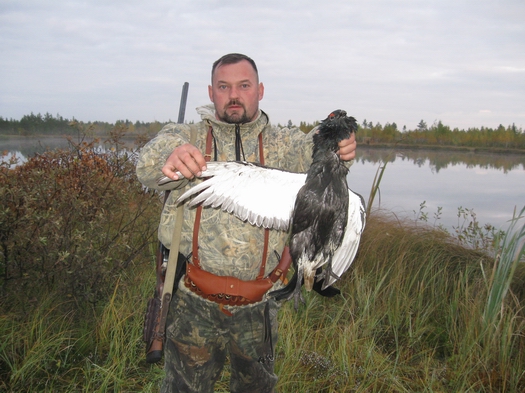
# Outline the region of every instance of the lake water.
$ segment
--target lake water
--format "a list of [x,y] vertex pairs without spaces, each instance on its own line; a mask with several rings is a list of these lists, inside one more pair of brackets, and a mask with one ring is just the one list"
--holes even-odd
[[[37,153],[43,153],[44,151],[59,148],[67,148],[70,144],[66,137],[46,137],[38,138],[34,137],[18,138],[10,138],[4,139],[0,137],[0,153],[6,151],[11,154],[15,154],[20,158],[22,162],[28,157]],[[127,147],[134,147],[133,140],[122,139]],[[72,141],[79,144],[82,140],[77,137],[72,137]]]
[[[478,153],[414,150],[390,150],[359,147],[356,162],[351,168],[348,180],[350,187],[364,196],[367,202],[374,177],[379,167],[387,164],[380,186],[380,199],[377,195],[373,207],[388,210],[401,217],[415,219],[421,204],[425,203],[429,224],[443,225],[447,230],[463,224],[463,219],[458,217],[458,208],[468,209],[474,212],[477,220],[481,225],[492,224],[497,228],[506,229],[516,206],[518,213],[525,204],[525,155],[509,155]],[[434,215],[438,213],[438,208],[441,208],[440,220],[434,221]]]
[[[434,216],[441,207],[440,219],[435,222],[450,230],[463,222],[458,216],[458,208],[469,209],[475,213],[477,221],[482,225],[491,224],[498,228],[506,229],[515,207],[519,210],[525,205],[525,155],[500,155],[496,154],[416,150],[396,150],[371,148],[360,145],[358,149],[357,157],[348,177],[350,187],[368,200],[374,178],[379,167],[386,164],[386,169],[380,185],[380,193],[374,201],[374,209],[380,208],[404,218],[415,219],[422,203],[426,206],[424,210],[428,215],[428,223],[434,224]],[[0,151],[6,151],[26,157],[45,150],[69,145],[64,138],[14,138],[7,140],[0,140]]]

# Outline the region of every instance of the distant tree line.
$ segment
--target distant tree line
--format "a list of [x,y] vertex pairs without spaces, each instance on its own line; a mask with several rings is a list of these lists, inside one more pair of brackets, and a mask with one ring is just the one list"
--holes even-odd
[[[43,115],[31,113],[30,115],[25,115],[19,120],[4,118],[0,115],[0,135],[17,135],[21,136],[44,135],[73,135],[77,133],[77,124],[79,123],[75,118],[69,119],[63,117],[58,114],[54,116],[49,113]],[[156,134],[166,123],[156,122],[143,122],[137,121],[134,123],[126,119],[127,120],[118,120],[114,123],[103,122],[99,121],[85,123],[81,122],[84,130],[87,130],[94,135],[107,135],[117,126],[125,126],[130,134]]]
[[[374,124],[365,119],[359,126],[356,136],[358,142],[372,145],[396,143],[400,145],[418,146],[416,145],[450,146],[479,147],[510,149],[525,149],[525,131],[514,124],[506,127],[500,124],[496,129],[488,127],[461,129],[455,128],[453,129],[439,121],[430,126],[422,119],[414,130],[407,130],[405,125],[401,131],[395,123],[387,123],[383,126],[379,123]],[[316,126],[319,122],[312,123],[300,122],[299,128],[306,133]]]
[[[372,145],[377,144],[390,144],[394,143],[413,146],[422,145],[481,147],[511,149],[525,149],[525,134],[523,130],[513,125],[507,127],[500,125],[496,128],[487,127],[462,129],[455,128],[453,129],[439,121],[430,126],[422,119],[414,130],[407,130],[405,125],[401,131],[395,123],[387,123],[383,125],[364,119],[359,126],[357,137],[358,142]],[[18,120],[4,118],[0,116],[0,134],[25,136],[38,135],[74,135],[77,131],[77,122],[74,118],[70,120],[59,115],[54,116],[48,113],[44,115],[31,113]],[[82,123],[84,129],[95,135],[108,135],[116,126],[125,127],[128,134],[155,135],[167,122],[132,122],[126,119],[111,123],[98,121],[94,122]],[[319,122],[309,123],[301,121],[299,127],[302,131],[307,132],[317,126]],[[291,120],[287,122],[287,127],[294,127]]]
[[525,149],[525,134],[522,129],[515,126],[515,124],[505,127],[500,124],[497,128],[483,127],[473,127],[465,130],[456,128],[452,129],[440,121],[435,122],[432,126],[428,126],[422,119],[415,129],[411,130],[406,130],[406,126],[401,132],[395,123],[390,124],[388,123],[383,126],[379,123],[374,126],[370,122],[366,126],[364,121],[359,133],[362,141],[369,144],[378,143],[397,143],[405,145],[426,145],[480,147],[511,149]]
[[32,111],[30,115],[25,115],[19,120],[4,118],[0,116],[0,134],[13,135],[19,135],[23,136],[35,134],[70,134],[73,130],[69,125],[71,121],[59,115],[55,117],[49,113],[35,115]]

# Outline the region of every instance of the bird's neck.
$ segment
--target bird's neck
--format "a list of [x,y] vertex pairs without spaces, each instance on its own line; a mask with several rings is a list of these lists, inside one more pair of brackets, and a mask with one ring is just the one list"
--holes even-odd
[[345,175],[348,173],[348,169],[340,158],[334,151],[328,150],[318,150],[313,153],[312,159],[312,164],[309,172],[316,173],[322,168],[326,168],[322,171],[325,172],[327,168],[328,170],[327,172],[337,175]]
[[335,151],[324,149],[319,149],[314,147],[313,153],[312,156],[312,162],[315,163],[319,163],[323,162],[330,163],[336,163],[341,161],[339,157],[336,153]]

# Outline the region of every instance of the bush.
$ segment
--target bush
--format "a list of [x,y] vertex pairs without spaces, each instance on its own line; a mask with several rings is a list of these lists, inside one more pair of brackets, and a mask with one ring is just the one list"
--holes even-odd
[[140,254],[148,251],[147,245],[154,241],[160,206],[158,198],[154,193],[145,191],[134,176],[135,153],[114,148],[103,150],[97,147],[98,143],[94,141],[76,144],[70,141],[70,148],[51,151],[29,158],[27,162],[12,169],[5,161],[0,166],[0,248],[0,283],[5,307],[21,305],[27,307],[48,291],[53,291],[77,304],[94,304],[108,295],[108,291],[114,286],[117,273],[128,266]]

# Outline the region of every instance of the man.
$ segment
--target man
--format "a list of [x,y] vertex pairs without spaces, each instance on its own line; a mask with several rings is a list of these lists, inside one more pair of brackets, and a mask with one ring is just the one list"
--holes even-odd
[[[305,172],[311,163],[312,138],[297,129],[280,129],[270,125],[268,116],[258,108],[264,94],[264,85],[259,82],[257,67],[252,58],[239,54],[228,54],[213,63],[209,96],[213,105],[197,108],[203,121],[192,125],[168,124],[142,150],[137,167],[138,178],[145,186],[160,189],[155,181],[164,174],[175,181],[161,217],[159,228],[159,240],[169,249],[175,220],[176,199],[187,184],[187,180],[176,177],[177,170],[187,179],[195,179],[206,167],[206,158],[220,161],[237,160],[251,161],[296,172]],[[224,296],[204,298],[197,284],[187,278],[180,281],[171,303],[167,324],[167,338],[165,346],[165,378],[160,392],[213,392],[214,383],[220,376],[227,354],[230,358],[231,370],[230,387],[232,392],[273,392],[277,381],[273,365],[274,346],[277,340],[277,303],[265,294],[262,300],[243,305],[223,304]],[[244,281],[256,280],[262,268],[265,277],[271,273],[279,262],[275,254],[283,251],[288,234],[281,231],[270,231],[265,242],[265,230],[250,225],[219,209],[202,209],[202,213],[185,208],[180,250],[186,257],[197,250],[200,269],[217,277],[231,276]],[[355,136],[341,142],[339,154],[344,161],[351,161],[355,156]],[[193,238],[195,217],[201,214],[196,230],[198,241]],[[189,144],[193,134],[196,143]],[[268,292],[279,286],[279,281]]]

